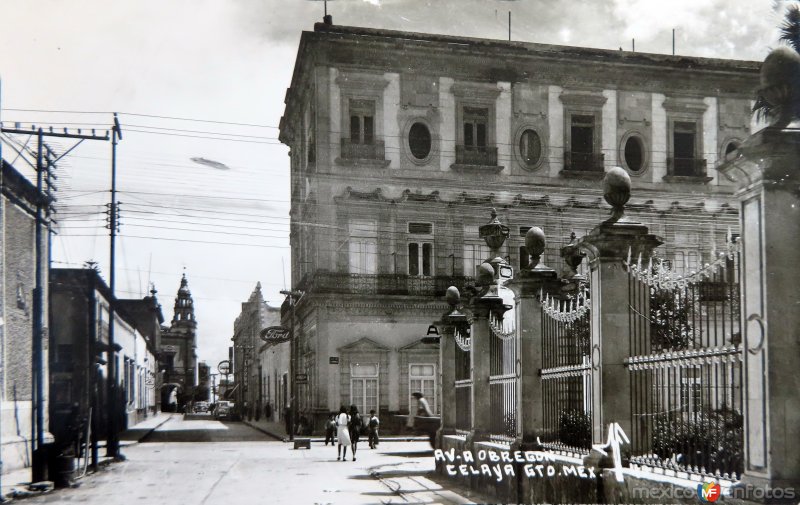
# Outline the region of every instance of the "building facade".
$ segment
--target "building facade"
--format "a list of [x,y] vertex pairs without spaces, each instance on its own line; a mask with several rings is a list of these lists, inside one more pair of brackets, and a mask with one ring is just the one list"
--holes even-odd
[[[60,451],[74,443],[88,424],[99,439],[106,436],[111,414],[108,396],[108,370],[107,361],[110,306],[114,297],[96,269],[50,269],[50,288],[51,294],[49,358],[50,414],[56,444]],[[128,300],[114,307],[114,338],[117,390],[119,395],[116,407],[119,431],[136,424],[156,411],[156,389],[157,371],[156,348],[152,339],[138,329],[141,322],[122,307],[134,307],[136,300]],[[151,310],[157,310],[158,304],[153,296],[138,301],[141,306],[149,308],[150,318],[158,318]]]
[[542,261],[557,269],[565,268],[558,251],[576,235],[581,237],[608,213],[601,180],[608,168],[621,165],[632,177],[635,197],[628,207],[629,215],[665,239],[663,255],[674,271],[689,273],[713,258],[738,226],[736,207],[731,203],[732,186],[715,168],[751,132],[752,91],[758,86],[758,63],[433,35],[317,24],[313,32],[303,32],[281,126],[280,140],[290,147],[292,285],[304,293],[293,314],[284,303],[283,326],[295,325],[297,370],[309,380],[297,386],[298,407],[319,429],[325,413],[344,404],[388,414],[407,412],[415,390],[425,393],[434,411],[439,409],[438,347],[421,341],[429,325],[447,308],[442,296],[449,285],[464,287],[490,252],[477,233],[494,206],[511,231],[501,252],[515,268],[528,265],[523,237],[530,226],[541,226],[549,239]]
[[[36,187],[10,164],[0,158],[2,168],[0,183],[0,306],[0,365],[2,369],[0,376],[0,454],[3,473],[32,465],[30,446],[35,432],[32,422],[34,405],[33,329],[34,325],[34,281],[37,267],[35,247],[36,207],[43,203],[45,197],[37,191]],[[39,267],[43,270],[45,285],[42,295],[44,312],[42,316],[46,325],[49,292],[46,285],[48,252],[43,250]],[[47,431],[48,422],[47,385],[44,381],[44,397],[41,402],[45,421],[45,443],[52,441],[52,437]],[[48,373],[46,356],[41,376],[46,378]]]
[[194,312],[194,304],[185,274],[183,274],[174,304],[174,314],[169,327],[161,327],[161,343],[159,351],[159,365],[163,376],[160,390],[162,410],[179,411],[192,401],[197,381],[197,338],[196,334],[197,324]]
[[285,399],[282,395],[282,384],[287,383],[288,363],[283,351],[288,348],[288,344],[270,345],[261,339],[262,330],[270,326],[280,325],[280,308],[268,306],[263,297],[260,281],[246,302],[243,302],[241,312],[234,322],[233,349],[233,359],[234,380],[236,385],[235,400],[239,414],[250,419],[266,416],[271,420],[277,420],[281,410],[275,404],[285,405]]

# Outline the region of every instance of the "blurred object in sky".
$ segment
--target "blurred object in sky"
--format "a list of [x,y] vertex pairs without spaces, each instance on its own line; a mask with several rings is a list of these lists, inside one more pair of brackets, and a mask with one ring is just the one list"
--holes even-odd
[[217,161],[211,160],[201,157],[193,157],[189,159],[198,164],[208,166],[216,169],[223,170],[230,170],[230,167],[229,167],[223,163]]

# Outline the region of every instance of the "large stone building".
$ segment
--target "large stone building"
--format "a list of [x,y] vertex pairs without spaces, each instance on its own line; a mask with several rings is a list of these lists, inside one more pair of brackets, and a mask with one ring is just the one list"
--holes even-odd
[[[715,168],[751,132],[751,91],[757,87],[759,63],[468,38],[316,24],[313,32],[303,32],[279,137],[290,148],[292,287],[305,293],[295,309],[297,372],[308,375],[308,384],[298,384],[298,407],[320,427],[322,415],[343,405],[356,404],[360,410],[379,409],[382,414],[407,412],[413,391],[423,391],[438,410],[438,348],[420,341],[429,326],[446,308],[442,296],[448,284],[463,285],[489,253],[477,233],[494,206],[511,232],[502,252],[516,268],[528,264],[522,240],[529,226],[543,227],[549,242],[542,261],[556,269],[564,267],[559,252],[573,233],[583,235],[609,212],[602,197],[601,178],[608,167],[621,166],[632,176],[635,196],[628,213],[665,239],[664,253],[675,270],[689,272],[710,259],[720,248],[729,229],[737,230],[737,212],[730,202],[731,185]],[[291,326],[291,311],[283,310],[283,326]]]
[[288,385],[288,343],[278,344],[265,343],[261,338],[262,329],[280,324],[280,308],[268,306],[263,297],[260,281],[246,302],[243,302],[241,312],[234,322],[233,349],[234,363],[235,396],[238,413],[251,419],[266,416],[270,421],[279,419],[282,411],[280,407],[286,404],[285,385]]
[[161,397],[162,410],[183,409],[186,404],[192,401],[194,389],[197,384],[197,338],[196,334],[197,324],[194,312],[194,304],[185,274],[183,274],[174,304],[174,314],[169,327],[162,327],[159,361],[162,374]]

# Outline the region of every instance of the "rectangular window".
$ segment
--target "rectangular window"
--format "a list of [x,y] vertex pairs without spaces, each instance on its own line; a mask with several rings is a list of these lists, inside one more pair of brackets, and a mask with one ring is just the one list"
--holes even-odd
[[412,242],[408,244],[408,274],[411,276],[429,276],[433,275],[432,271],[433,257],[433,247],[432,243],[426,242]]
[[591,154],[594,152],[594,116],[590,115],[573,115],[571,125],[571,149],[572,153]]
[[681,381],[680,402],[682,411],[693,413],[700,411],[702,406],[702,392],[701,369],[697,366],[696,368],[681,369]]
[[685,176],[691,176],[696,175],[697,141],[697,125],[693,122],[675,122],[673,129],[673,160],[672,175]]
[[463,112],[464,146],[468,148],[479,150],[484,149],[487,145],[487,129],[489,112],[489,108],[464,107]]
[[368,220],[353,220],[349,225],[349,272],[363,274],[377,274],[377,222]]
[[409,408],[416,408],[417,404],[416,400],[412,395],[416,392],[422,393],[428,402],[430,408],[434,414],[438,412],[436,392],[436,368],[434,364],[409,364]]
[[412,276],[429,276],[433,275],[433,224],[424,222],[409,222],[407,227],[410,239],[415,241],[408,243],[408,274]]
[[475,276],[477,273],[477,267],[483,262],[489,258],[491,251],[483,240],[478,239],[479,233],[479,225],[465,225],[464,228],[463,262],[464,276]]
[[375,102],[371,100],[359,100],[351,99],[349,103],[350,113],[350,142],[354,144],[374,144],[374,128]]
[[356,364],[351,364],[351,382],[350,401],[351,405],[356,405],[360,413],[369,413],[370,410],[378,411],[378,390],[379,368],[378,363],[367,364],[360,363]]

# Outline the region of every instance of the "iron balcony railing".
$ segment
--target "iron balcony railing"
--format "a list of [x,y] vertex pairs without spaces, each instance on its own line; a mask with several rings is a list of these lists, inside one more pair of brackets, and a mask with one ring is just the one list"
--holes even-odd
[[692,158],[675,158],[671,157],[667,159],[668,169],[668,174],[674,176],[702,177],[706,177],[707,173],[707,163],[706,159]]
[[383,141],[374,141],[371,143],[352,143],[349,138],[341,138],[341,158],[352,160],[362,159],[371,160],[385,160],[385,145]]
[[564,169],[569,171],[592,172],[604,172],[604,153],[585,153],[565,151],[564,156]]
[[[324,293],[370,295],[393,295],[444,296],[449,286],[456,286],[462,293],[465,286],[474,284],[474,278],[466,276],[437,276],[425,277],[402,274],[359,274],[343,272],[317,271],[311,274],[307,274],[298,284],[295,289],[301,290],[307,293]],[[288,313],[290,307],[287,299],[281,306],[282,315]]]
[[487,147],[456,145],[456,164],[464,165],[497,166],[497,147]]

